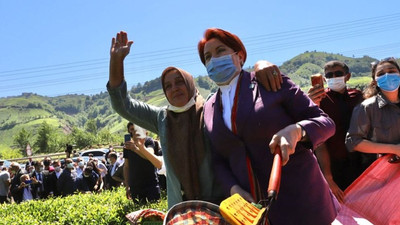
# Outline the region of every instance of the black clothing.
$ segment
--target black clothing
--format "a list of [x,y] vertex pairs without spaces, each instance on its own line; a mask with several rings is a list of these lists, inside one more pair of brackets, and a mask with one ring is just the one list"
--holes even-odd
[[18,188],[21,183],[20,179],[23,174],[25,174],[25,172],[20,169],[15,174],[12,180],[11,181],[10,191],[13,198],[15,202],[20,203],[18,202],[22,202],[23,199],[22,198],[21,190]]
[[[114,165],[108,165],[107,168],[108,173],[106,175],[106,180],[107,186],[109,189],[117,187],[121,185],[121,182],[119,182],[113,179],[112,176],[112,169],[114,166]],[[115,168],[114,175],[115,173],[121,165],[117,162],[115,162],[115,164]]]
[[97,181],[99,177],[99,176],[96,172],[92,171],[92,174],[87,177],[84,176],[84,171],[81,177],[77,179],[77,187],[79,191],[86,192],[88,191],[93,192],[94,190],[94,186],[95,186]]
[[77,185],[76,182],[77,176],[75,172],[72,172],[68,169],[64,169],[59,178],[57,182],[57,186],[62,196],[65,196],[73,194],[77,189]]
[[[124,148],[123,153],[124,158],[129,161],[129,176],[128,181],[132,197],[132,199],[137,200],[140,202],[145,202],[146,198],[149,201],[158,200],[160,197],[160,191],[158,183],[157,170],[152,164],[151,162],[143,158],[134,152]],[[154,149],[154,143],[152,138],[146,138],[145,143],[145,148],[150,147]]]

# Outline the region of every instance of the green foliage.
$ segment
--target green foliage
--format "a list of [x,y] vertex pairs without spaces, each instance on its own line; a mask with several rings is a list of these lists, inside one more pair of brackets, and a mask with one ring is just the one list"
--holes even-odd
[[4,145],[5,144],[0,144],[0,159],[5,159],[20,158],[24,156],[17,150],[14,150],[9,147]]
[[290,78],[304,90],[311,85],[310,82],[310,75],[323,72],[323,67],[326,62],[333,60],[337,60],[345,62],[349,67],[353,77],[370,76],[370,63],[376,60],[375,59],[367,56],[360,58],[345,57],[345,56],[338,54],[333,54],[322,52],[317,52],[306,52],[297,56],[290,60],[283,63],[280,67],[281,72],[288,75]]
[[52,127],[45,121],[43,121],[38,130],[38,135],[36,140],[34,144],[35,149],[36,147],[36,152],[45,153],[54,152],[58,149],[53,149],[57,147],[58,139],[56,133]]
[[25,202],[18,204],[4,204],[0,205],[0,224],[19,224],[68,225],[76,224],[80,225],[93,224],[129,224],[125,215],[131,212],[146,208],[151,208],[166,212],[167,208],[165,193],[159,202],[142,205],[134,204],[133,201],[126,199],[125,194],[125,189],[121,187],[114,191],[105,191],[99,194],[76,194],[71,196],[60,198],[54,198],[46,200],[38,200]]
[[22,151],[20,152],[24,152],[25,149],[27,145],[30,141],[31,133],[27,132],[23,127],[18,134],[14,136],[14,144]]
[[85,131],[86,131],[94,135],[98,134],[97,133],[97,124],[95,120],[94,119],[90,119],[86,122],[85,127]]
[[371,80],[371,78],[369,77],[352,77],[347,83],[348,86],[353,88],[357,88],[361,90],[363,90],[370,84]]
[[74,127],[71,134],[73,142],[76,146],[76,147],[80,149],[85,148],[88,146],[90,146],[96,143],[95,141],[95,137],[93,134],[86,132],[83,131],[83,130],[76,127]]

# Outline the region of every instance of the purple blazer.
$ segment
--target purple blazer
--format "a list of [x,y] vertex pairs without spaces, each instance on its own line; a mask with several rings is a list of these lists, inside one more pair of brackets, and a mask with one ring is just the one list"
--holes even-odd
[[269,215],[270,223],[275,224],[330,224],[336,216],[336,211],[332,195],[311,149],[319,145],[335,133],[335,123],[299,89],[287,76],[283,75],[282,89],[277,92],[268,92],[258,86],[252,75],[244,71],[239,81],[240,85],[237,116],[236,122],[238,134],[234,135],[225,125],[222,116],[222,111],[219,91],[208,100],[204,107],[204,117],[206,133],[210,140],[213,154],[213,162],[216,176],[223,186],[225,194],[229,196],[231,187],[236,184],[240,185],[244,190],[250,192],[250,187],[245,159],[247,153],[250,158],[254,172],[259,181],[260,186],[266,197],[272,162],[272,156],[268,145],[273,135],[288,125],[298,122],[306,130],[310,143],[297,143],[295,154],[290,156],[290,160],[282,169],[282,174],[280,190],[277,200],[272,206]]

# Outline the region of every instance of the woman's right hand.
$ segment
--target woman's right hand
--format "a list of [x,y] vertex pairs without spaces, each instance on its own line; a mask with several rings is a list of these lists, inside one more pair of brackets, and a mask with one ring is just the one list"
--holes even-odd
[[334,181],[333,178],[326,178],[326,180],[332,192],[335,196],[339,202],[343,204],[344,202],[344,195],[345,197],[344,193],[338,186]]
[[267,91],[272,91],[276,92],[276,91],[281,89],[281,85],[283,81],[279,68],[275,65],[265,60],[260,60],[255,63],[254,68],[255,74],[257,79]]
[[117,33],[116,37],[113,37],[112,40],[110,51],[111,60],[112,59],[119,60],[123,61],[125,57],[129,54],[131,45],[133,44],[133,41],[129,41],[127,35],[127,33],[123,31],[119,31],[121,32]]
[[237,193],[247,201],[251,203],[253,202],[254,204],[254,200],[250,193],[249,193],[241,188],[239,185],[235,185],[233,186],[232,186],[230,190],[230,194],[232,195]]
[[115,88],[119,86],[124,79],[124,71],[123,62],[126,56],[129,54],[131,45],[133,44],[133,41],[128,41],[127,33],[123,31],[121,31],[115,35],[117,36],[112,38],[112,41],[110,51],[110,58],[109,85],[111,88]]

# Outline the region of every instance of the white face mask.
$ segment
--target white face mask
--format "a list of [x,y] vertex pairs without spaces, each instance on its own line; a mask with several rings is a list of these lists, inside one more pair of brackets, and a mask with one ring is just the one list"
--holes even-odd
[[84,162],[82,161],[81,160],[78,164],[79,167],[84,167]]
[[74,167],[73,163],[69,163],[69,165],[68,163],[66,167],[70,169],[74,168]]
[[338,92],[342,91],[346,86],[345,80],[345,76],[341,76],[343,77],[339,77],[326,79],[328,87],[332,90]]
[[61,167],[57,166],[59,167],[55,167],[55,171],[59,172],[61,169]]

